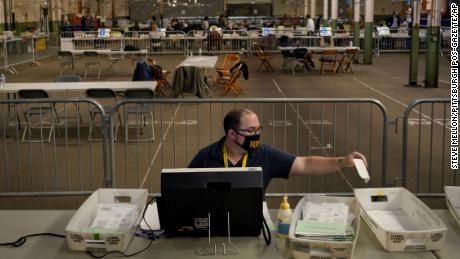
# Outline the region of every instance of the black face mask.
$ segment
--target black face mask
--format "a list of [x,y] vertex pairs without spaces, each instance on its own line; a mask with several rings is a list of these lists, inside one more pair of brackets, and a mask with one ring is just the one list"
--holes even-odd
[[241,144],[236,141],[235,142],[245,150],[249,153],[250,153],[256,150],[259,144],[260,136],[260,134],[253,135],[247,136],[240,134],[236,129],[235,132],[240,135],[245,137],[243,144]]

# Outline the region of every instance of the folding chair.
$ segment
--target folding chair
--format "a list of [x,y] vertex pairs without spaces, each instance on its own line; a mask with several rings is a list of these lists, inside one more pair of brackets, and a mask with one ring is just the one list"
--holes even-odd
[[215,86],[220,83],[225,84],[227,80],[224,79],[224,77],[229,77],[230,73],[229,69],[234,65],[240,61],[240,56],[237,54],[226,54],[224,58],[224,60],[222,64],[218,67],[216,69],[217,76],[214,84]]
[[119,70],[117,66],[117,64],[122,58],[122,54],[109,54],[108,56],[108,60],[111,62],[108,69],[112,69],[116,74],[119,74]]
[[[31,106],[24,104],[20,106],[27,124],[23,131],[21,143],[28,142],[37,142],[41,143],[44,141],[43,134],[43,129],[49,129],[49,133],[47,138],[47,142],[50,143],[54,131],[59,121],[58,120],[57,112],[55,108],[55,104],[40,104],[37,106]],[[28,90],[25,89],[18,91],[18,97],[24,99],[45,99],[50,97],[47,92],[40,89],[32,89]],[[32,139],[32,129],[37,129],[37,127],[40,131],[40,139]],[[32,116],[38,116],[40,120],[37,124],[40,126],[33,126],[31,120]],[[43,120],[48,118],[50,116],[50,121],[46,123],[50,126],[48,127],[43,127],[44,123],[45,124]],[[26,139],[27,132],[29,137]]]
[[329,69],[329,71],[333,71],[334,75],[336,73],[337,53],[338,52],[334,49],[324,49],[322,55],[319,59],[319,61],[321,62],[320,71],[320,72],[322,75],[325,70],[326,72],[326,69],[324,69],[324,64],[326,64],[332,69]]
[[73,75],[75,72],[74,57],[71,51],[58,51],[59,71],[59,75],[62,75],[63,72],[68,66],[71,70]]
[[355,56],[358,51],[356,48],[347,48],[345,53],[338,59],[338,64],[337,71],[341,71],[346,72],[349,70],[350,70],[350,72],[354,73],[352,64]]
[[[111,115],[113,108],[117,103],[116,93],[111,89],[97,88],[99,89],[86,89],[86,96],[90,98],[98,99],[101,104],[103,100],[110,100],[112,105],[102,105],[103,109],[106,114]],[[103,120],[102,115],[99,109],[92,105],[89,109],[90,123],[89,128],[89,132],[88,141],[99,141],[102,139],[97,139],[92,137],[92,133],[94,128],[95,119],[96,119],[98,115],[101,115],[101,121]],[[118,121],[115,127],[114,140],[118,139],[117,138],[119,124],[121,123],[121,118],[120,113],[117,113]]]
[[[134,104],[129,104],[125,105],[124,111],[125,135],[127,141],[155,141],[154,128],[154,115],[153,106],[146,103],[136,103]],[[125,99],[154,99],[154,92],[150,89],[130,89],[125,91]],[[133,140],[129,140],[128,135],[128,130],[133,127],[136,128],[137,139]],[[139,135],[143,135],[143,129],[148,123],[150,127],[150,135],[146,138],[141,139]],[[135,125],[131,127],[128,120],[130,115],[135,115],[136,117]],[[146,114],[149,118],[147,123],[145,116]]]
[[265,68],[265,71],[269,71],[274,72],[274,70],[270,62],[270,60],[274,57],[265,54],[263,50],[259,47],[256,47],[256,51],[255,53],[261,62],[260,66],[258,67],[257,71],[259,71],[263,68]]
[[101,63],[99,54],[95,51],[84,51],[83,54],[86,60],[84,63],[85,67],[85,70],[84,79],[88,79],[87,78],[88,71],[91,66],[97,66],[98,71],[97,76],[97,80],[101,79],[100,78],[101,70]]
[[[55,82],[81,82],[84,80],[78,75],[61,75],[55,78]],[[80,111],[79,103],[75,102],[72,104],[74,104],[76,109],[76,113],[77,113],[81,123],[83,123],[83,121]]]
[[229,77],[224,77],[225,80],[226,78],[226,82],[224,86],[224,91],[222,95],[227,95],[230,90],[232,91],[238,96],[241,94],[242,90],[242,89],[237,83],[237,79],[240,77],[241,73],[241,69],[243,65],[244,64],[240,64],[237,68],[233,70]]
[[[305,48],[297,48],[293,50],[292,57],[293,57],[293,61],[296,62],[295,66],[296,68],[300,66],[303,70],[306,75],[307,71],[307,60],[308,50]],[[292,74],[295,74],[295,69],[291,62],[291,66]]]

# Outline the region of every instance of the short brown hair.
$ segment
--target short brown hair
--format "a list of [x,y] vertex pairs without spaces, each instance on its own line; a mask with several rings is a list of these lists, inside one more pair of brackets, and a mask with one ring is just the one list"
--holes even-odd
[[236,108],[227,113],[224,119],[224,127],[225,135],[227,135],[229,129],[237,129],[240,125],[240,121],[243,116],[243,115],[252,114],[255,112],[245,108]]

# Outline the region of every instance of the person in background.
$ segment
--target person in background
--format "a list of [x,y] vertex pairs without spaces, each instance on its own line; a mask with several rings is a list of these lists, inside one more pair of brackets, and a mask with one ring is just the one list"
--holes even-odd
[[306,16],[306,26],[307,34],[310,35],[314,35],[315,29],[315,25],[314,21],[308,13]]
[[398,15],[397,15],[395,11],[394,10],[392,16],[388,18],[387,24],[390,28],[391,29],[397,29],[399,27],[400,23],[400,19]]
[[201,24],[202,30],[209,30],[209,20],[208,16],[205,16],[202,22],[202,26]]
[[222,28],[223,29],[227,27],[227,21],[224,15],[222,14],[221,14],[218,19],[218,27]]
[[200,150],[187,167],[191,168],[234,167],[262,167],[263,171],[263,185],[265,190],[272,178],[288,178],[291,176],[320,176],[339,172],[346,167],[354,167],[353,158],[362,159],[367,167],[367,162],[365,156],[358,152],[351,152],[345,156],[341,157],[305,156],[295,156],[266,144],[260,144],[260,136],[262,129],[257,115],[251,110],[244,108],[232,109],[225,117],[223,123],[225,134],[220,140]]

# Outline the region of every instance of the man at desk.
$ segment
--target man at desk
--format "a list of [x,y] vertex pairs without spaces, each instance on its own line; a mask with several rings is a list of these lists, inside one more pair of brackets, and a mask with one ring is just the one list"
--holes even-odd
[[192,168],[215,167],[262,167],[263,171],[263,181],[265,190],[272,178],[287,178],[290,176],[311,176],[315,175],[319,176],[341,171],[340,170],[345,167],[352,167],[354,158],[362,159],[367,166],[366,158],[360,152],[352,152],[344,157],[300,156],[295,156],[265,144],[259,144],[260,134],[262,129],[258,117],[253,111],[243,108],[231,110],[224,118],[224,124],[225,136],[218,141],[200,150],[188,166]]

